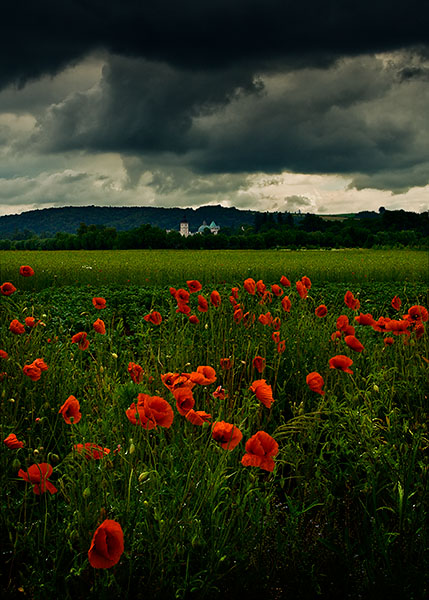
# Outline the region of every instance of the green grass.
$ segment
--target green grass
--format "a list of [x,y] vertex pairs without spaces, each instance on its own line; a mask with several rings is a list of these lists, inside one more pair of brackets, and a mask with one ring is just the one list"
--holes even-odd
[[[2,444],[0,479],[2,488],[1,523],[3,546],[2,590],[11,597],[118,598],[261,598],[332,599],[382,597],[422,600],[427,596],[428,550],[428,335],[394,336],[393,346],[383,344],[384,334],[356,323],[356,335],[366,349],[358,354],[341,341],[331,341],[338,316],[345,313],[353,324],[355,313],[342,300],[348,288],[360,299],[362,312],[399,320],[413,304],[427,305],[427,282],[415,269],[423,255],[405,252],[395,264],[408,264],[413,277],[405,282],[390,265],[390,277],[375,281],[381,261],[375,253],[341,253],[345,283],[321,277],[324,257],[335,253],[293,253],[294,260],[306,255],[308,265],[264,264],[246,267],[233,282],[240,287],[239,301],[256,321],[234,322],[229,286],[218,284],[241,269],[232,263],[212,281],[209,274],[201,292],[207,299],[215,283],[223,303],[205,313],[196,311],[197,294],[191,294],[190,306],[201,322],[194,326],[177,308],[167,286],[187,287],[170,261],[171,279],[155,287],[111,283],[120,266],[110,263],[107,282],[86,279],[86,269],[77,287],[64,285],[72,257],[68,257],[57,286],[47,287],[36,262],[21,255],[7,279],[24,286],[10,297],[0,296],[0,348],[8,352],[8,360],[0,359],[2,440],[13,431],[26,445],[15,451]],[[194,387],[195,408],[238,426],[244,438],[232,451],[224,450],[211,438],[211,425],[194,426],[176,411],[174,397],[160,379],[165,372],[194,372],[200,364],[216,369],[216,383]],[[277,297],[265,305],[242,289],[243,279],[267,272],[266,285],[277,283],[283,273],[291,279],[313,274],[309,296],[302,301],[294,287],[286,289],[292,303],[291,313],[284,312]],[[88,551],[95,528],[106,518],[118,521],[123,528],[125,549],[117,565],[109,569],[93,569],[88,562]],[[125,413],[140,392],[164,397],[175,410],[172,427],[147,430],[131,424]],[[273,473],[241,464],[246,441],[260,429],[270,434],[280,445]],[[17,471],[34,463],[48,462],[54,468],[51,480],[59,492],[36,496]],[[94,442],[112,451],[100,461],[88,460],[72,451],[75,443]],[[275,401],[268,410],[249,389],[254,380],[264,378],[271,384]],[[67,425],[58,410],[70,394],[80,401],[82,419]],[[280,334],[286,349],[280,354],[272,338],[273,329],[257,320],[268,311],[281,319]],[[9,332],[9,321],[32,315],[44,323],[18,336]],[[50,367],[34,382],[23,374],[23,366],[42,356]],[[342,353],[353,359],[352,374],[329,368],[329,358]],[[324,397],[308,389],[305,375],[316,370],[324,377]],[[350,279],[357,267],[348,257],[365,256],[368,278]],[[132,383],[127,368],[130,361],[140,364],[145,373],[142,383]],[[89,349],[81,352],[70,339],[78,331],[88,331]],[[142,319],[152,308],[160,311],[164,321],[157,327]],[[20,264],[30,264],[37,273],[25,280],[16,274]],[[266,357],[266,370],[260,375],[251,364],[255,355]],[[106,335],[95,334],[91,323],[101,317],[106,325]],[[107,307],[97,311],[91,303],[92,296],[106,297]],[[182,267],[188,278],[198,278],[196,262]],[[326,318],[317,318],[313,310],[323,302],[329,308]],[[229,394],[223,402],[211,395],[219,384]],[[399,312],[391,307],[392,295],[400,295],[403,304]],[[223,372],[219,359],[232,359],[233,369]],[[45,263],[45,272],[54,273],[54,264]]]

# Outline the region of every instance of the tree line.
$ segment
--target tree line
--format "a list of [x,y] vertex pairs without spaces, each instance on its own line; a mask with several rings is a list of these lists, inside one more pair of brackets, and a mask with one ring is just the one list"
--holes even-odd
[[313,214],[306,214],[297,218],[287,213],[256,213],[253,225],[245,224],[237,228],[223,227],[217,235],[211,234],[207,229],[204,233],[184,237],[176,230],[167,231],[147,223],[126,231],[119,231],[113,227],[82,223],[76,233],[58,232],[52,236],[37,235],[28,230],[20,232],[11,239],[0,239],[0,249],[35,250],[81,250],[150,249],[259,249],[282,248],[296,249],[303,248],[337,248],[360,247],[364,248],[385,247],[407,247],[429,249],[429,212],[419,214],[403,211],[388,211],[381,208],[378,213],[368,213],[368,218],[347,218],[343,220],[327,220]]

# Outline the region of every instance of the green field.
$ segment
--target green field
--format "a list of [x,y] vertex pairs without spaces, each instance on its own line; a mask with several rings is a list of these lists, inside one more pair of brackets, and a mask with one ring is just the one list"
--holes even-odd
[[79,285],[88,283],[96,285],[125,285],[177,285],[188,279],[197,279],[206,284],[234,283],[248,276],[274,282],[284,273],[293,281],[305,274],[319,282],[353,282],[394,281],[408,283],[429,282],[429,253],[422,251],[404,250],[338,250],[324,251],[312,250],[292,251],[258,250],[192,251],[156,250],[112,251],[0,251],[0,281],[16,281],[16,272],[22,264],[32,264],[38,277],[22,283],[29,288],[39,289],[54,285]]
[[[15,433],[21,447],[2,445],[0,477],[3,560],[1,589],[8,597],[41,598],[196,599],[236,598],[354,600],[365,598],[425,600],[428,593],[429,551],[428,370],[429,362],[427,253],[356,251],[327,252],[233,251],[217,252],[124,251],[118,252],[1,252],[0,283],[11,281],[18,291],[0,297],[1,440]],[[123,550],[111,537],[98,551],[94,533],[108,520],[123,532]],[[237,446],[216,433],[215,423],[234,425]],[[271,459],[253,438],[262,431],[274,440]],[[71,421],[63,407],[71,395],[80,404]],[[264,281],[268,294],[243,286],[247,278]],[[186,298],[187,280],[199,280],[203,288]],[[78,450],[80,444],[97,444],[97,453],[87,457]],[[50,465],[49,477],[41,487],[37,465]],[[307,384],[308,374],[317,373],[323,382],[318,389]],[[336,355],[351,363],[349,372],[330,362]],[[207,420],[196,425],[189,407],[206,414]],[[300,296],[295,282],[306,276],[311,280]],[[21,277],[20,265],[31,265],[35,276]],[[169,373],[180,375],[176,389],[167,386]],[[214,369],[213,377],[201,378],[203,366]],[[217,307],[209,299],[215,289],[221,294]],[[284,274],[292,284],[273,288]],[[94,297],[105,298],[105,309],[94,306]],[[130,362],[141,366],[138,376],[130,374]],[[369,324],[360,323],[359,314],[372,314]],[[85,332],[87,344],[79,344],[74,336]],[[263,379],[270,392],[256,393]],[[266,359],[259,372],[254,357]],[[154,310],[161,315],[153,323],[148,317]],[[10,325],[15,319],[23,325],[20,331]],[[171,416],[164,422],[160,406]],[[170,286],[183,290],[173,297]]]

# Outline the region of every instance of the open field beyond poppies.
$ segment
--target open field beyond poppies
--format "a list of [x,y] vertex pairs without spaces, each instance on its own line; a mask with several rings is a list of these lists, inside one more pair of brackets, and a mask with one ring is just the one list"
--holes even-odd
[[385,598],[423,600],[428,594],[429,403],[428,398],[428,256],[421,252],[330,251],[198,252],[143,251],[99,252],[0,252],[0,293],[1,479],[2,589],[9,597],[78,599],[83,598],[207,599],[244,597],[278,600]]

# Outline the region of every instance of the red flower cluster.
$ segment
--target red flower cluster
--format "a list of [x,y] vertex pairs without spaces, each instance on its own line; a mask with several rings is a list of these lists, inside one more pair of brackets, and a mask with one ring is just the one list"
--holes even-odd
[[23,373],[27,376],[33,381],[37,381],[40,379],[42,371],[48,370],[48,366],[42,358],[35,359],[31,364],[23,366]]

